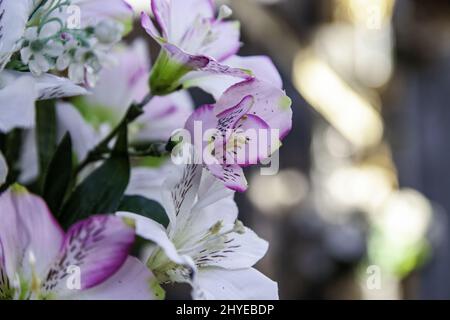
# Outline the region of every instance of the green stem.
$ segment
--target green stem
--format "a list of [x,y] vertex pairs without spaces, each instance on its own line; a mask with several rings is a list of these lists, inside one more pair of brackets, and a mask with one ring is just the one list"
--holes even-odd
[[31,21],[34,15],[38,12],[40,8],[44,6],[48,1],[49,0],[42,0],[36,7],[30,15],[28,21]]
[[153,95],[148,94],[141,103],[137,104],[132,104],[129,108],[125,116],[115,128],[89,153],[84,161],[80,163],[76,169],[75,174],[77,175],[85,168],[90,164],[98,161],[104,159],[105,154],[110,153],[109,145],[111,142],[117,135],[122,127],[125,125],[127,126],[134,121],[143,114],[143,109],[148,103],[151,99]]

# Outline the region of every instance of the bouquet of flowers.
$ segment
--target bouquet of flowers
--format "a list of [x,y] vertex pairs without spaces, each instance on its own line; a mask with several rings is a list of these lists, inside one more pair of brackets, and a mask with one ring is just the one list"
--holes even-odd
[[[226,6],[217,8],[211,0],[151,0],[150,15],[142,13],[140,23],[150,38],[134,40],[130,45],[123,41],[133,26],[133,9],[123,0],[0,0],[0,299],[165,299],[164,285],[168,283],[185,283],[191,286],[193,299],[278,299],[277,284],[252,267],[267,253],[268,244],[238,220],[238,209],[234,200],[234,192],[246,192],[247,186],[243,168],[271,159],[290,130],[292,122],[291,101],[283,91],[281,78],[270,59],[263,56],[242,57],[237,55],[241,46],[239,23],[231,19],[232,11]],[[214,96],[215,103],[195,108],[187,89],[197,87]],[[159,55],[151,64],[146,41],[155,41],[160,47]]]

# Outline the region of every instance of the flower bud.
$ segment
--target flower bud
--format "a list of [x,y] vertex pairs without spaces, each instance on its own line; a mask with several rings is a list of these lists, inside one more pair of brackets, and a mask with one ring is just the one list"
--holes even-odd
[[109,20],[104,20],[99,23],[95,28],[95,34],[96,38],[101,42],[99,43],[108,44],[112,44],[117,42],[121,39],[121,35],[123,31],[123,29],[122,25],[118,24],[113,21]]

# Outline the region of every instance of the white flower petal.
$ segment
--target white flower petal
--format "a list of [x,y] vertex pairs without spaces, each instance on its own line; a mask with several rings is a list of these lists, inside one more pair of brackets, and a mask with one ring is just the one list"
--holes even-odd
[[144,167],[136,168],[132,168],[130,182],[126,191],[126,195],[137,195],[162,203],[162,198],[161,189],[165,180],[166,180],[167,176],[173,169],[171,165],[165,165],[158,168],[150,168]]
[[73,82],[66,78],[59,77],[51,74],[44,74],[39,77],[35,78],[36,84],[38,91],[39,95],[38,99],[41,100],[53,99],[60,98],[77,96],[81,95],[85,95],[89,92],[84,88],[77,85]]
[[35,100],[37,99],[38,95],[37,89],[33,78],[24,76],[11,80],[4,88],[0,89],[0,132],[8,132],[13,129],[18,127],[23,128],[31,128],[35,122]]
[[52,57],[58,57],[63,54],[64,50],[64,47],[62,43],[54,41],[49,41],[51,42],[48,42],[43,51],[44,54],[49,56]]
[[84,80],[85,72],[83,64],[79,63],[71,63],[69,67],[69,71],[68,73],[70,81],[71,79],[74,83],[79,84],[84,83]]
[[28,64],[33,53],[30,48],[31,47],[25,47],[20,51],[21,57],[21,59],[24,64]]
[[178,264],[182,265],[186,264],[186,259],[180,255],[174,245],[169,238],[164,227],[158,223],[150,219],[136,214],[125,212],[117,212],[116,215],[123,218],[127,218],[135,221],[136,234],[143,238],[151,241],[158,245],[165,253],[170,260]]
[[196,278],[196,285],[193,292],[194,299],[223,300],[278,300],[278,284],[255,269],[251,268],[238,270],[225,270],[217,268],[200,269]]
[[0,2],[0,12],[2,12],[0,19],[0,30],[2,30],[2,35],[0,49],[0,72],[9,60],[12,53],[18,49],[17,45],[24,33],[26,24],[30,13],[31,13],[32,5],[31,1],[27,0],[23,1],[13,1],[4,1]]
[[96,145],[100,141],[101,137],[83,118],[77,109],[71,104],[61,102],[57,104],[56,109],[58,128],[58,138],[62,139],[64,135],[68,132],[70,133],[72,140],[73,146],[79,160],[80,161],[84,160],[87,155]]
[[21,149],[19,164],[20,170],[19,182],[24,185],[27,185],[33,182],[38,177],[39,173],[39,166],[37,146],[36,139],[36,132],[34,128],[33,129],[25,131],[23,137],[23,143]]
[[48,59],[43,54],[39,53],[34,53],[33,58],[33,60],[37,63],[37,67],[39,68],[42,73],[46,73],[50,68],[50,64]]

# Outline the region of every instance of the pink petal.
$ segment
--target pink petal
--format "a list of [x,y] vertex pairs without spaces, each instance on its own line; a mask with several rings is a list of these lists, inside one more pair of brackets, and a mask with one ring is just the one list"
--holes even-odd
[[221,64],[212,58],[202,55],[192,55],[185,52],[181,49],[173,44],[168,43],[163,45],[164,50],[165,49],[172,59],[185,66],[193,71],[200,71],[213,74],[221,74],[246,79],[250,77],[248,73],[240,69],[228,67],[228,66]]
[[162,31],[164,38],[167,39],[169,38],[170,27],[171,21],[171,11],[170,13],[171,7],[171,3],[168,2],[170,1],[164,0],[152,0],[151,3],[151,8],[157,22]]
[[154,276],[146,266],[136,258],[132,257],[128,257],[126,261],[120,269],[111,277],[101,284],[90,289],[82,291],[78,294],[74,295],[73,298],[84,300],[154,300],[155,297],[151,290],[151,283],[154,279]]
[[81,10],[82,16],[82,22],[83,26],[95,24],[103,19],[107,18],[111,18],[119,20],[125,20],[133,18],[133,10],[131,6],[125,1],[121,0],[76,0],[74,4],[79,6]]
[[160,43],[161,41],[161,36],[159,32],[153,23],[150,17],[144,12],[142,12],[141,15],[141,24],[145,31],[154,39],[158,42]]
[[144,113],[137,121],[141,128],[135,140],[142,141],[168,141],[175,130],[183,128],[186,121],[193,111],[194,109],[194,104],[189,94],[185,91],[179,91],[167,96],[158,96],[153,98],[144,108]]
[[272,60],[267,56],[247,56],[243,57],[235,55],[223,62],[235,68],[239,68],[251,70],[253,76],[259,80],[261,80],[271,84],[281,90],[283,86],[282,80],[280,74],[277,69]]
[[269,124],[271,129],[278,129],[280,132],[280,141],[288,134],[292,127],[292,116],[291,101],[284,91],[266,82],[253,78],[239,83],[229,88],[220,99],[215,106],[216,114],[222,113],[237,105],[244,97],[249,95],[253,96],[255,100],[254,104],[249,113],[257,116]]
[[213,175],[224,183],[226,187],[232,190],[239,192],[244,192],[248,189],[248,184],[244,175],[243,169],[238,165],[233,165],[229,164],[219,165],[209,165],[207,168]]
[[43,285],[44,291],[48,292],[52,292],[56,291],[58,295],[64,295],[68,289],[65,286],[67,278],[67,268],[75,266],[81,268],[81,288],[82,290],[94,287],[102,283],[109,278],[119,270],[127,259],[129,250],[133,243],[135,236],[134,229],[129,226],[120,218],[113,216],[103,215],[101,216],[94,216],[78,223],[70,228],[66,235],[62,249],[58,258],[49,272]]
[[185,125],[185,129],[191,133],[193,139],[195,132],[195,123],[202,126],[202,135],[207,130],[216,128],[218,121],[217,117],[215,116],[214,109],[214,105],[203,105],[205,106],[198,107],[191,115],[187,120]]

